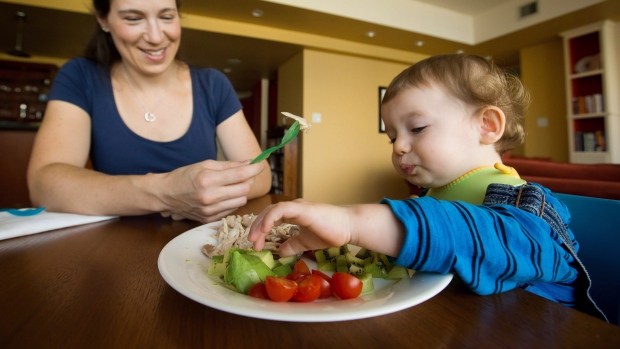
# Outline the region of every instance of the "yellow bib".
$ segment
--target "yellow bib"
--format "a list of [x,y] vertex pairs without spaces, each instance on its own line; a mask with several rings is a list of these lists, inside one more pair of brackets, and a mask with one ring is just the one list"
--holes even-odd
[[482,204],[488,185],[495,183],[506,184],[516,186],[527,183],[518,174],[514,168],[499,163],[495,163],[494,167],[489,166],[485,166],[477,168],[468,172],[446,185],[438,188],[430,188],[426,195],[442,200],[459,201],[463,201],[475,204]]

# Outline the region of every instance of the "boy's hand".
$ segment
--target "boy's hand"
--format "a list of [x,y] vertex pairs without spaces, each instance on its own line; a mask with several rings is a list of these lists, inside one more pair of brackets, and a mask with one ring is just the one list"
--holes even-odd
[[254,242],[254,248],[258,250],[263,248],[265,235],[274,227],[284,222],[300,225],[300,233],[284,242],[279,249],[279,255],[284,256],[295,255],[307,250],[321,249],[333,246],[339,246],[349,243],[355,243],[357,239],[353,236],[350,212],[347,208],[325,204],[313,203],[301,200],[282,202],[268,207],[259,214],[252,225],[248,236],[249,240]]

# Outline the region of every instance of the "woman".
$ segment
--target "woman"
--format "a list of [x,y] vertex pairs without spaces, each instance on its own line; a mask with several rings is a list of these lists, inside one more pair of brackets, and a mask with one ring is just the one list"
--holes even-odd
[[[175,219],[191,219],[203,222],[213,221],[229,214],[252,198],[265,194],[270,190],[271,174],[267,163],[251,164],[247,161],[260,153],[260,147],[246,121],[239,102],[228,80],[216,70],[192,68],[176,58],[181,38],[178,0],[94,0],[93,4],[99,26],[86,51],[86,57],[73,59],[62,67],[54,83],[44,120],[37,135],[28,171],[29,190],[34,205],[45,206],[48,210],[97,215],[137,215],[157,212]],[[228,161],[216,161],[216,136]],[[89,158],[92,162],[92,169],[86,168]]]

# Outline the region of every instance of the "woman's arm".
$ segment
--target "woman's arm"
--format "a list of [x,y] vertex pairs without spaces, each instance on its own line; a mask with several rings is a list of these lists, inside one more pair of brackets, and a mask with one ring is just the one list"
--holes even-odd
[[248,165],[240,162],[221,162],[210,160],[183,167],[168,173],[158,174],[115,176],[108,175],[85,168],[89,155],[91,127],[90,119],[84,110],[69,103],[55,100],[49,102],[44,120],[36,138],[28,171],[29,190],[33,204],[46,207],[50,210],[95,215],[136,215],[157,212],[167,212],[177,218],[183,217],[205,222],[219,219],[245,204],[248,195],[251,191],[255,177],[264,171],[265,164]]
[[143,187],[147,187],[152,178],[133,176],[108,176],[86,168],[90,146],[90,119],[84,110],[70,103],[55,100],[49,102],[44,118],[35,140],[28,170],[28,181],[31,199],[33,204],[46,207],[50,210],[90,214],[141,214],[158,210],[156,203]]

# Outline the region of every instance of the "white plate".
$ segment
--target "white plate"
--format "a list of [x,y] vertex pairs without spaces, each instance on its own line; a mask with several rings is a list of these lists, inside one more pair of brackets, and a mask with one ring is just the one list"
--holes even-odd
[[158,263],[160,274],[169,285],[190,299],[213,308],[240,315],[263,319],[300,322],[323,322],[359,319],[382,315],[398,311],[422,303],[442,291],[452,279],[452,274],[443,275],[417,272],[410,280],[391,281],[374,279],[375,291],[350,300],[324,299],[309,303],[297,303],[293,302],[281,303],[253,298],[228,289],[218,280],[207,275],[206,272],[210,259],[202,254],[201,247],[205,244],[214,242],[212,235],[221,223],[217,222],[200,226],[183,233],[172,240],[163,248],[159,256]]

